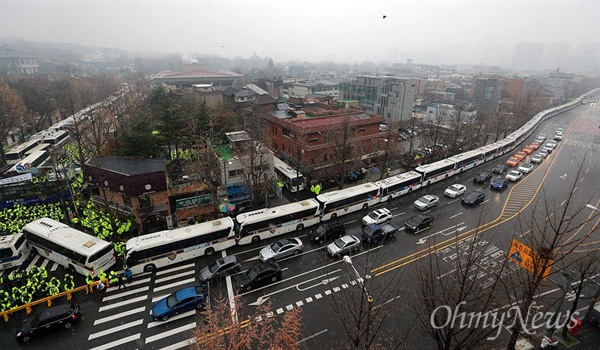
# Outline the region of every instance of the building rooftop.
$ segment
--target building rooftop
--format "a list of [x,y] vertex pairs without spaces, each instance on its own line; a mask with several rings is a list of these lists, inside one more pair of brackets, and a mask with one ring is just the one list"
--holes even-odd
[[155,172],[166,171],[165,159],[143,158],[119,158],[97,157],[93,157],[85,163],[89,166],[94,167],[129,176]]
[[162,79],[185,78],[232,78],[243,77],[243,75],[233,72],[225,70],[194,69],[196,70],[172,71],[165,71],[157,73],[152,77],[155,79]]

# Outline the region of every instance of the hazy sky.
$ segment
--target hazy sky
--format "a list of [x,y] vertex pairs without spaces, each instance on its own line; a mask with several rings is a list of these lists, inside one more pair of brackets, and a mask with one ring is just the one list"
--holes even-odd
[[600,21],[600,1],[505,1],[344,1],[326,0],[291,1],[287,0],[269,1],[109,1],[105,0],[55,1],[0,0],[0,37],[17,37],[34,41],[67,42],[103,47],[120,48],[132,52],[178,52],[187,56],[193,53],[216,54],[227,57],[256,55],[284,59],[328,60],[351,62],[367,60],[406,60],[407,56],[414,56],[416,61],[424,61],[423,57],[436,57],[435,61],[443,60],[493,64],[509,55],[516,42],[567,43],[599,43]]

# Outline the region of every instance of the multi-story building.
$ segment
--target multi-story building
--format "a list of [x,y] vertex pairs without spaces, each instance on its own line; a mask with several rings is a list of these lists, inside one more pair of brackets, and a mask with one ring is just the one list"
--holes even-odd
[[301,172],[312,179],[320,179],[327,174],[319,170],[334,166],[334,156],[333,146],[335,133],[346,128],[349,132],[349,143],[361,153],[354,155],[359,169],[363,164],[359,164],[376,150],[382,148],[382,143],[389,142],[390,149],[396,146],[398,137],[396,131],[389,132],[380,132],[380,124],[385,120],[380,116],[366,113],[356,109],[338,109],[322,104],[315,104],[304,108],[284,109],[260,116],[265,120],[267,132],[272,144],[272,149],[276,156],[301,168]]
[[189,87],[199,84],[211,84],[215,89],[222,90],[228,87],[232,87],[236,82],[240,82],[243,78],[243,75],[225,70],[213,70],[201,68],[195,69],[177,71],[165,71],[155,74],[152,78],[152,84],[163,84],[168,86],[172,86],[176,88]]
[[484,118],[499,111],[499,105],[503,89],[504,89],[505,83],[501,78],[479,77],[474,77],[473,90],[473,102],[480,118]]
[[383,117],[386,123],[399,123],[410,119],[412,115],[414,101],[416,93],[416,79],[388,76],[374,76],[363,75],[355,77],[352,81],[340,83],[340,100],[358,100],[361,108],[364,112],[375,114]]
[[36,60],[37,56],[35,55],[23,52],[13,49],[5,47],[0,47],[0,72],[10,75],[29,75],[36,74],[38,71],[39,65]]
[[339,81],[335,80],[298,80],[298,81],[286,83],[280,89],[280,96],[287,95],[291,98],[304,98],[310,94],[317,94],[327,96],[338,97],[339,93]]
[[220,171],[222,188],[220,195],[224,197],[229,203],[236,204],[247,202],[254,199],[253,195],[266,191],[268,187],[275,180],[273,153],[268,147],[262,143],[252,139],[246,131],[239,131],[235,132],[225,133],[224,144],[215,148],[215,152],[222,166],[222,171]]

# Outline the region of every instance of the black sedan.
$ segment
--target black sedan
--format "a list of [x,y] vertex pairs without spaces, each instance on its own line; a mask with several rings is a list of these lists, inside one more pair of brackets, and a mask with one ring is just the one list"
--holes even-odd
[[503,178],[496,178],[498,179],[494,179],[491,184],[490,187],[492,190],[497,190],[501,191],[507,188],[509,183],[509,182],[507,179]]
[[432,216],[428,215],[415,215],[405,222],[405,229],[412,232],[417,233],[432,226],[434,220]]
[[25,319],[18,329],[16,335],[17,340],[24,342],[28,342],[32,337],[37,336],[59,329],[67,329],[71,328],[73,324],[79,321],[80,317],[80,309],[78,304],[64,304],[48,308],[37,315]]
[[506,164],[502,163],[501,164],[497,164],[492,170],[493,173],[496,174],[502,174],[506,171],[508,170],[508,166]]
[[475,206],[481,204],[485,199],[485,194],[482,193],[478,191],[472,191],[462,198],[462,203],[468,206]]
[[480,173],[474,178],[474,182],[479,183],[484,183],[489,182],[493,175],[492,172],[488,171],[484,171]]
[[260,265],[253,267],[239,276],[236,282],[238,289],[244,292],[281,280],[282,276],[282,270],[279,264],[274,262],[267,262]]

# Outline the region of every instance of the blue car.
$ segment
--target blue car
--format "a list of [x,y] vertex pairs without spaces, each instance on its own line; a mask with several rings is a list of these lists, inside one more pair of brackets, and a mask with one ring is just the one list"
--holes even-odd
[[501,191],[507,188],[509,183],[510,182],[506,179],[502,178],[497,178],[499,179],[494,179],[490,187],[493,190],[497,190]]
[[166,321],[172,316],[186,312],[193,309],[201,309],[205,306],[206,302],[205,294],[207,290],[206,284],[202,286],[197,286],[187,287],[177,291],[155,303],[152,308],[151,313],[154,320],[159,320]]

